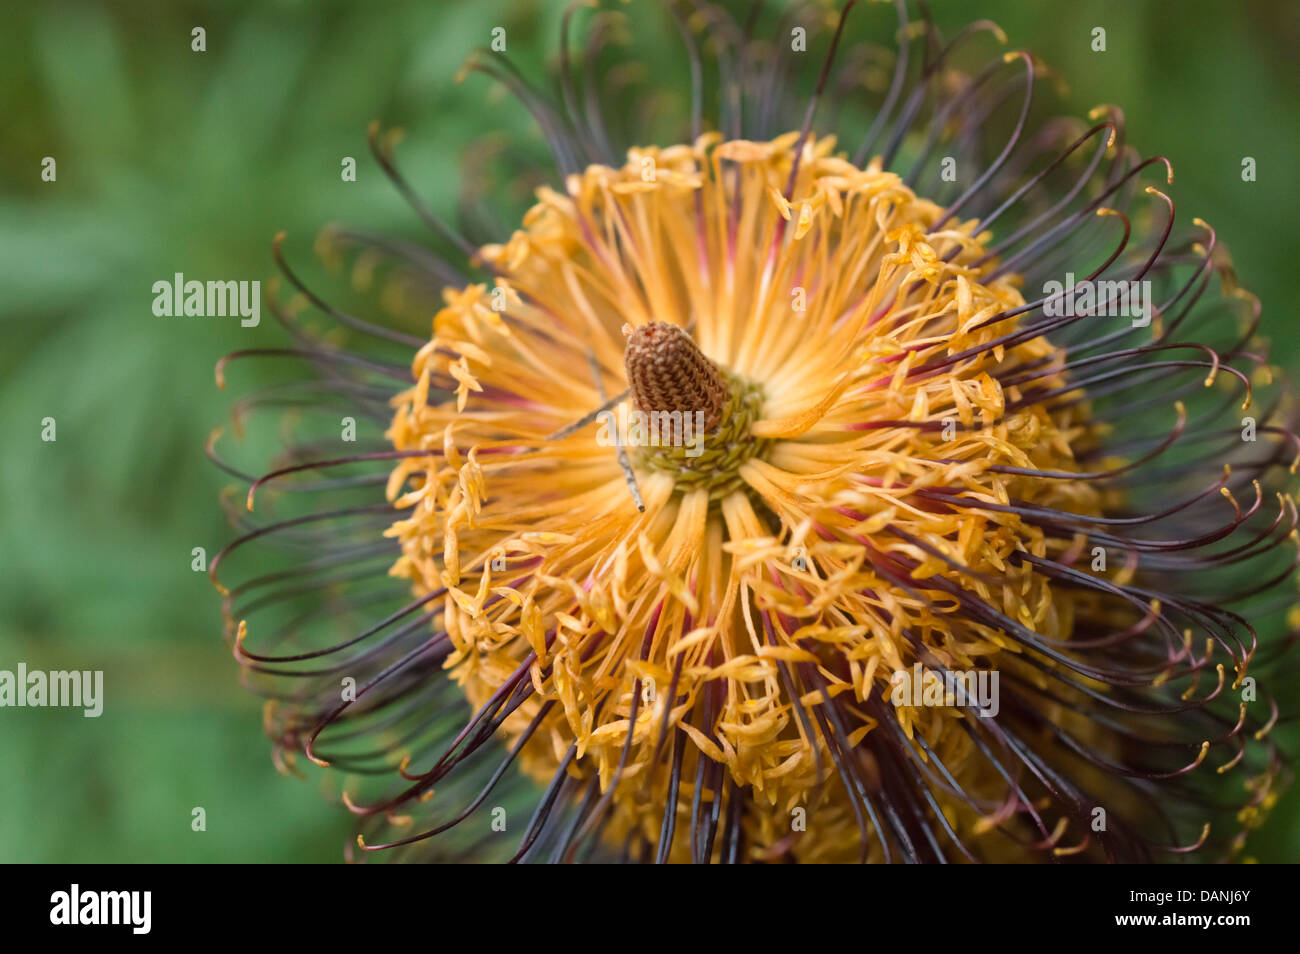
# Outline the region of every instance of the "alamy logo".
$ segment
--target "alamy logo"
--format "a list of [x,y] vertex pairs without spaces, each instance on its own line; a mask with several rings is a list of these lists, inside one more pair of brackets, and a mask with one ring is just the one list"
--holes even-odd
[[623,405],[618,416],[610,411],[603,411],[596,416],[599,423],[596,439],[601,446],[627,447],[656,447],[663,446],[686,447],[685,457],[697,458],[703,453],[705,418],[704,411],[685,412],[679,411],[652,411],[648,413],[635,409],[629,410]]
[[993,670],[945,671],[941,674],[916,663],[911,670],[895,671],[891,678],[891,701],[897,707],[907,706],[920,707],[972,707],[977,709],[980,716],[986,718],[996,717],[1000,710],[999,693],[999,671]]
[[83,715],[88,718],[100,717],[103,707],[103,671],[28,671],[26,663],[19,663],[16,671],[0,670],[0,707],[80,707],[84,709]]
[[54,925],[130,925],[134,934],[149,934],[151,927],[151,891],[81,891],[79,885],[74,882],[69,891],[56,891],[51,896],[50,922]]
[[219,317],[240,316],[242,327],[257,327],[260,322],[260,304],[261,296],[260,281],[185,281],[183,273],[177,272],[171,282],[161,280],[154,283],[152,287],[154,298],[152,309],[155,316],[164,317],[194,316],[199,317]]
[[1043,312],[1046,317],[1130,317],[1132,327],[1147,327],[1152,318],[1151,281],[1096,281],[1086,280],[1076,283],[1073,273],[1066,273],[1066,282],[1048,281],[1043,285]]

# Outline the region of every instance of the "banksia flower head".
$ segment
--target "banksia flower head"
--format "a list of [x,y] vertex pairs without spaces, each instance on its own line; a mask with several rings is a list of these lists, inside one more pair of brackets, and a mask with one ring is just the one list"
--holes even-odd
[[[251,541],[286,543],[296,563],[223,586],[236,657],[268,703],[266,721],[282,766],[298,771],[297,753],[336,772],[360,830],[354,855],[514,860],[779,861],[1165,860],[1238,854],[1286,781],[1264,665],[1291,646],[1296,506],[1288,491],[1297,444],[1255,332],[1260,313],[1209,225],[1175,218],[1169,162],[1136,155],[1113,106],[1077,120],[1038,120],[1032,107],[1042,69],[1028,53],[992,51],[1001,31],[981,21],[948,40],[899,0],[896,23],[863,30],[901,39],[895,52],[851,39],[849,2],[831,22],[810,92],[790,32],[826,23],[817,3],[735,23],[716,5],[673,3],[591,11],[579,72],[568,40],[582,4],[568,8],[556,101],[547,100],[493,53],[469,62],[516,92],[546,135],[557,166],[513,232],[471,221],[468,240],[430,211],[395,166],[389,137],[371,131],[375,156],[432,231],[428,247],[335,228],[321,242],[327,261],[356,254],[357,276],[382,275],[391,321],[365,320],[326,302],[274,251],[295,293],[278,315],[319,378],[242,401],[239,418],[289,402],[305,416],[344,407],[374,422],[375,447],[331,455],[319,429],[294,442],[261,478],[220,463],[252,484],[245,533],[212,564],[217,580]],[[680,31],[694,85],[685,133],[656,148],[600,99],[606,46],[620,39],[625,18],[664,9]],[[298,319],[306,305],[353,334],[348,349]],[[718,116],[705,124],[703,76],[717,74]],[[337,502],[293,509],[297,495]]]

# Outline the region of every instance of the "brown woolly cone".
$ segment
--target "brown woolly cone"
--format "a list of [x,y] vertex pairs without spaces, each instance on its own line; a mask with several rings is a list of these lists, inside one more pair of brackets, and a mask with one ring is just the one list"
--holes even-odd
[[718,425],[728,392],[726,380],[716,366],[706,358],[686,332],[676,325],[654,321],[631,330],[625,349],[625,362],[627,377],[635,407],[644,413],[656,411],[705,412],[705,433],[713,431]]

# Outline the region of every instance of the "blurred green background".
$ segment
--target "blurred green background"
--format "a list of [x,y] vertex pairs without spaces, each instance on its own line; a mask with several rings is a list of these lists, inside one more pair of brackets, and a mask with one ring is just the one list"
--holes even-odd
[[[307,783],[275,773],[261,731],[259,702],[239,688],[210,583],[190,566],[194,546],[213,553],[232,536],[215,500],[229,481],[204,460],[203,440],[224,419],[232,397],[213,386],[212,366],[225,351],[277,342],[265,308],[260,329],[242,329],[236,319],[169,320],[153,316],[151,284],[178,271],[195,278],[269,278],[271,235],[287,228],[292,258],[306,259],[315,230],[333,220],[371,229],[409,231],[413,216],[367,155],[364,130],[372,118],[409,129],[398,161],[432,206],[451,209],[462,148],[486,131],[529,128],[520,109],[477,78],[457,87],[452,78],[466,53],[505,25],[511,55],[530,76],[553,59],[561,0],[161,2],[7,2],[0,31],[0,323],[0,502],[0,668],[103,669],[107,706],[98,720],[75,710],[0,710],[0,861],[336,861],[350,820]],[[1299,3],[1289,0],[1035,0],[933,0],[935,18],[948,29],[977,17],[992,18],[1066,77],[1076,114],[1103,101],[1123,105],[1134,145],[1173,160],[1179,216],[1207,218],[1233,251],[1241,281],[1261,296],[1277,361],[1300,373],[1294,326],[1294,241],[1300,198],[1294,178],[1300,147]],[[1250,852],[1262,860],[1300,859],[1300,796],[1292,790]],[[248,365],[233,392],[273,379],[274,369]],[[343,156],[358,158],[358,182],[339,180]],[[1107,29],[1107,53],[1090,51],[1091,29]],[[56,417],[58,442],[40,440],[40,421]],[[1257,182],[1241,182],[1243,156],[1257,159]],[[207,52],[189,50],[194,26],[206,28]],[[57,182],[39,178],[44,156],[57,158]],[[191,809],[206,809],[207,832],[191,832]],[[636,38],[643,50],[672,41],[664,36]]]

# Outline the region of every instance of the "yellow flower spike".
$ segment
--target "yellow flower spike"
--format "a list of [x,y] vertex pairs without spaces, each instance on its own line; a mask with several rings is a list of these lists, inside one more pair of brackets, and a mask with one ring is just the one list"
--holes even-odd
[[[927,104],[915,129],[882,125],[875,146],[833,136],[824,111],[788,109],[782,88],[765,94],[775,138],[710,116],[675,143],[607,148],[613,129],[544,102],[541,88],[523,87],[562,161],[513,231],[475,249],[423,206],[393,164],[391,138],[372,133],[377,158],[433,228],[435,253],[467,277],[419,301],[429,337],[412,343],[386,437],[401,457],[375,485],[323,479],[322,489],[358,495],[287,531],[315,557],[394,543],[389,575],[414,593],[413,607],[351,642],[336,631],[285,632],[283,649],[260,646],[238,625],[233,642],[251,680],[284,701],[266,722],[281,751],[315,748],[347,768],[363,750],[377,790],[389,769],[424,768],[428,786],[401,777],[374,799],[367,825],[400,827],[411,843],[368,833],[358,848],[420,858],[445,842],[422,837],[465,808],[453,800],[490,759],[470,757],[496,739],[515,763],[494,776],[537,810],[533,846],[496,833],[477,848],[493,860],[631,853],[649,860],[1149,860],[1193,848],[1212,857],[1240,848],[1231,828],[1212,841],[1179,823],[1171,844],[1156,805],[1178,818],[1199,766],[1259,767],[1241,824],[1257,825],[1285,778],[1267,733],[1279,716],[1272,701],[1246,706],[1236,691],[1261,671],[1251,586],[1286,580],[1295,510],[1273,465],[1295,455],[1282,411],[1267,413],[1237,447],[1235,411],[1275,375],[1259,345],[1229,340],[1234,319],[1252,340],[1259,303],[1239,291],[1222,242],[1199,220],[1164,234],[1164,195],[1121,139],[1123,113],[1104,105],[1066,158],[1086,176],[1077,193],[1112,203],[1089,216],[1059,206],[1061,183],[1006,161],[1019,142],[1048,142],[1024,115],[1023,74],[1048,75],[1025,52],[994,60],[988,91],[966,87],[941,63],[897,92]],[[1161,291],[1144,328],[1115,315],[1048,313],[1049,283],[1085,280],[1122,223],[1126,253],[1092,278],[1119,281],[1137,261]],[[392,386],[392,354],[352,366],[325,335],[315,356],[352,395]],[[1078,825],[1078,806],[1036,781],[1049,773],[1101,800],[1119,823],[1101,837]],[[374,246],[335,235],[324,251],[363,280],[379,268]],[[312,624],[352,625],[355,601],[329,584]],[[727,36],[724,11],[691,13],[704,61]],[[961,89],[982,127],[924,125]],[[1224,303],[1232,316],[1210,349],[1188,336]],[[337,713],[335,674],[354,672],[367,697]],[[517,76],[486,56],[466,63],[514,88]],[[1204,738],[1193,766],[1168,741]],[[928,27],[901,20],[898,35],[928,43]],[[443,721],[466,704],[474,715],[448,735]],[[1174,422],[1151,411],[1182,395]],[[290,278],[296,308],[316,301]],[[959,157],[957,189],[939,160]],[[1131,188],[1106,190],[1129,170]]]

